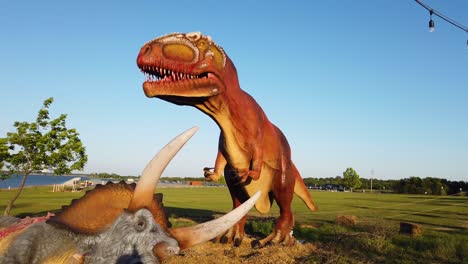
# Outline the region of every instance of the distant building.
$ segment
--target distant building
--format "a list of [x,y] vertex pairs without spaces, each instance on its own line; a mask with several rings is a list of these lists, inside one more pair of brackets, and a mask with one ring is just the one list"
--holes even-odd
[[187,185],[192,186],[203,186],[203,181],[187,181]]

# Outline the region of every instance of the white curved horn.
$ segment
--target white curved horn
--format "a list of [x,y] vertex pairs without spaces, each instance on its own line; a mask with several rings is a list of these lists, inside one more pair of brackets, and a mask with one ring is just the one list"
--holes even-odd
[[179,246],[182,250],[190,247],[210,240],[222,234],[243,218],[255,204],[261,195],[261,191],[258,192],[241,205],[222,217],[200,224],[192,226],[170,229],[170,231],[174,238],[179,242]]
[[175,138],[160,150],[146,166],[144,169],[136,187],[128,208],[130,211],[135,211],[151,204],[156,186],[159,181],[161,174],[176,154],[193,135],[198,129],[198,127],[194,127],[187,130]]

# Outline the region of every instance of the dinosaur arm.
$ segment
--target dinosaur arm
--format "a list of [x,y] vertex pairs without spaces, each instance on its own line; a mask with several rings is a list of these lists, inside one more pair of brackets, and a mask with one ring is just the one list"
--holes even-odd
[[227,163],[227,161],[225,157],[223,156],[222,152],[218,150],[218,152],[215,163],[214,171],[212,172],[209,170],[213,168],[204,168],[204,175],[207,181],[218,181],[223,173],[225,167]]
[[263,160],[263,150],[259,145],[255,145],[253,149],[253,155],[251,164],[251,170],[249,170],[248,176],[252,178],[254,180],[258,180],[260,176],[262,168]]
[[258,136],[256,141],[255,142],[257,143],[253,143],[252,148],[252,157],[250,163],[250,168],[246,169],[237,169],[237,175],[239,176],[240,180],[242,183],[246,181],[248,177],[252,178],[254,181],[258,180],[261,174],[263,162],[264,154],[264,149],[261,147],[264,145],[259,142],[263,142],[263,136]]
[[226,158],[224,156],[221,151],[218,150],[217,156],[216,158],[214,172],[217,177],[216,181],[217,180],[221,177],[219,176],[222,175],[224,171],[225,165],[226,167],[227,162]]

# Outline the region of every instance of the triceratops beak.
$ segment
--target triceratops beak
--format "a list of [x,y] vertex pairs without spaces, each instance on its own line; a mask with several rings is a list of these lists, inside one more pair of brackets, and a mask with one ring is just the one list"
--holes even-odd
[[185,249],[208,241],[222,234],[243,218],[255,204],[261,195],[261,191],[259,191],[240,206],[223,216],[214,220],[193,226],[170,229],[171,234],[179,243],[180,249]]
[[194,127],[184,132],[175,138],[159,151],[154,157],[146,166],[142,173],[128,207],[129,210],[134,212],[142,208],[149,207],[152,202],[155,189],[162,173],[175,155],[194,134],[198,129],[198,127]]

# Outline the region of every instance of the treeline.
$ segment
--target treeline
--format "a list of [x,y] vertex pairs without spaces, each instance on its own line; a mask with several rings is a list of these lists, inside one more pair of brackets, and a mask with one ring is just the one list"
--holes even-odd
[[[308,186],[318,187],[323,186],[330,184],[343,186],[343,177],[339,176],[334,177],[322,178],[304,178],[304,183]],[[393,187],[397,180],[386,180],[372,179],[372,189],[377,190],[388,191],[392,191]],[[360,178],[361,185],[359,189],[371,189],[371,180],[364,178]]]
[[[372,179],[372,190],[390,192],[412,194],[422,194],[445,195],[451,195],[468,191],[468,182],[462,181],[451,181],[444,179],[429,177],[424,178],[416,177],[411,177],[398,180],[386,180]],[[337,176],[336,177],[320,178],[304,178],[304,183],[308,186],[318,187],[330,184],[343,186],[343,177]],[[359,189],[364,189],[368,190],[371,189],[371,179],[360,178],[361,185]]]
[[[173,182],[177,181],[181,182],[196,181],[205,181],[205,178],[203,177],[162,177],[161,180],[164,181],[169,181]],[[225,184],[226,183],[223,176],[218,180],[215,183]]]
[[[89,176],[91,178],[107,179],[120,180],[135,179],[139,179],[135,176],[123,176],[113,173],[90,173]],[[161,177],[161,181],[179,182],[198,181],[205,181],[205,177]],[[225,177],[221,177],[219,181],[216,182],[218,183],[225,183],[224,178]]]
[[162,177],[161,180],[172,181],[178,181],[182,182],[189,181],[203,181],[205,180],[204,177]]
[[123,176],[113,173],[90,173],[89,176],[91,178],[107,179],[122,180],[126,180],[130,178],[135,178],[135,176]]
[[[444,179],[430,177],[422,178],[416,176],[397,180],[388,180],[372,179],[372,189],[376,191],[412,194],[452,195],[462,192],[468,192],[468,182],[462,181],[451,181]],[[334,177],[320,178],[305,178],[303,179],[306,186],[318,187],[325,186],[330,184],[338,186],[344,186],[343,181],[343,177],[339,176]],[[92,173],[88,176],[92,178],[97,178],[121,180],[126,180],[130,178],[134,178],[134,176],[123,176],[113,173]],[[201,181],[205,181],[205,177],[162,177],[161,180],[174,182]],[[371,190],[371,180],[366,178],[360,178],[361,186],[355,191],[362,190]],[[223,176],[217,183],[225,183]]]
[[412,177],[398,180],[394,186],[394,191],[399,193],[422,194],[446,195],[450,195],[468,191],[468,182],[460,181],[449,181],[445,179],[434,178],[430,177],[423,178],[417,177]]

